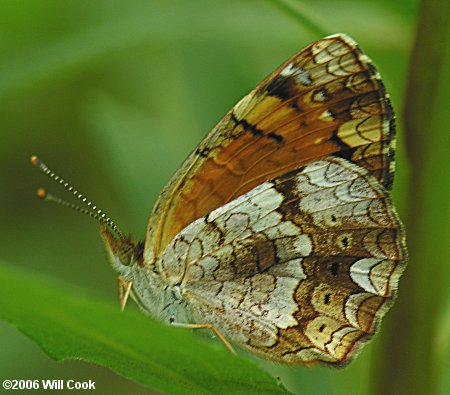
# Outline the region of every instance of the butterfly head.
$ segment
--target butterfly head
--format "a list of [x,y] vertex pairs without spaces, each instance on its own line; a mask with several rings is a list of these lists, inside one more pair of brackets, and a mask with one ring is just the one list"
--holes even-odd
[[144,245],[143,242],[139,242],[131,239],[132,238],[120,235],[116,235],[106,223],[100,223],[100,233],[105,245],[109,259],[114,269],[120,274],[125,277],[129,274],[132,265],[143,263],[143,249]]

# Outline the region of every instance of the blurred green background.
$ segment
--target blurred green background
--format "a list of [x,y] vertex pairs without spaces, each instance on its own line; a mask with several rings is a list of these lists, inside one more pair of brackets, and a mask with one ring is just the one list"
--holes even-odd
[[[69,196],[29,165],[29,155],[36,154],[106,211],[123,230],[143,239],[150,211],[160,190],[180,163],[229,108],[288,57],[324,34],[343,32],[352,36],[378,65],[398,115],[399,149],[394,197],[409,234],[411,261],[401,282],[399,300],[386,318],[379,335],[348,368],[342,369],[268,366],[291,390],[304,394],[450,394],[450,192],[449,89],[448,2],[444,1],[355,1],[312,0],[303,2],[237,1],[199,0],[194,1],[32,0],[0,0],[0,213],[0,260],[77,285],[87,293],[108,299],[117,298],[116,275],[108,266],[95,222],[74,212],[39,201],[33,193],[41,185],[63,197]],[[0,379],[68,378],[97,380],[100,394],[132,393],[147,394],[154,392],[124,379],[103,368],[76,361],[56,363],[13,327],[0,321]]]

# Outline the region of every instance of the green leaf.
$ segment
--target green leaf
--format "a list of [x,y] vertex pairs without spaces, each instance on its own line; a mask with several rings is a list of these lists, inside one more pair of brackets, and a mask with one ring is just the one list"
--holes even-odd
[[87,296],[81,291],[42,276],[23,271],[0,263],[0,318],[8,321],[33,340],[54,360],[77,359],[93,362],[111,369],[123,376],[142,384],[172,394],[284,394],[289,393],[266,373],[260,370],[255,363],[240,356],[235,357],[219,343],[209,344],[196,338],[187,330],[172,328],[154,321],[135,311],[119,312],[117,304],[99,301]]

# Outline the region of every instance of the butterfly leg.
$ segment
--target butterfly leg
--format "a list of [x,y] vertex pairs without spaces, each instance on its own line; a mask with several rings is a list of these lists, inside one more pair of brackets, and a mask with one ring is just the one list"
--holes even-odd
[[124,280],[122,276],[118,275],[118,285],[119,299],[120,307],[121,311],[124,311],[128,298],[130,295],[131,288],[133,284],[133,281],[129,281],[128,283]]
[[237,354],[233,347],[231,345],[226,339],[218,330],[213,324],[188,324],[172,322],[171,325],[182,328],[199,329],[209,329],[213,331],[216,336],[220,339],[225,346],[232,354],[236,356]]

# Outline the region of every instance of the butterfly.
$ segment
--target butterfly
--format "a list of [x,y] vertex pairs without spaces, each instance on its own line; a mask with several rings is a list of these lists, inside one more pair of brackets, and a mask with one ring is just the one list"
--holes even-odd
[[169,324],[194,328],[211,328],[231,351],[231,342],[264,358],[287,364],[309,364],[317,362],[341,365],[350,361],[374,334],[382,318],[395,299],[399,279],[405,267],[407,253],[403,228],[389,195],[394,177],[395,133],[394,113],[380,75],[370,60],[349,36],[338,34],[314,42],[285,62],[231,109],[182,164],[160,194],[151,214],[144,243],[125,237],[108,218],[101,217],[101,233],[112,265],[119,275],[122,308],[130,295],[144,312]]

